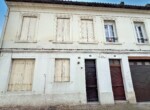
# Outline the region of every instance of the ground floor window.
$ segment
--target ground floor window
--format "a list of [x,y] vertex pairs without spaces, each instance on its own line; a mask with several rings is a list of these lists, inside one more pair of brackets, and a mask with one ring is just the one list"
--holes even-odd
[[66,82],[70,81],[70,60],[68,59],[56,59],[55,62],[55,79],[54,77],[55,81],[56,82]]
[[32,83],[33,79],[34,67],[35,62],[34,60],[30,60],[16,59],[18,60],[13,60],[12,63],[12,67],[11,71],[10,78],[8,86],[8,91],[31,91],[32,89]]

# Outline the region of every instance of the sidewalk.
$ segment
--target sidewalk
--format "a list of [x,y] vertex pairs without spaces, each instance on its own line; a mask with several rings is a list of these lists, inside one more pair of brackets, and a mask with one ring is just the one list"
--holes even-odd
[[121,104],[111,105],[107,105],[103,106],[105,105],[93,104],[90,104],[86,105],[82,105],[68,106],[60,105],[56,106],[42,107],[19,107],[21,106],[15,107],[0,107],[0,110],[150,110],[150,104],[134,104],[136,105],[128,104]]

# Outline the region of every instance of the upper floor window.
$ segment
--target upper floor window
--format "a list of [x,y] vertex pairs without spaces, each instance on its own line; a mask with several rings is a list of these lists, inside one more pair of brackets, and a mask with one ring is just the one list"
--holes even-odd
[[19,39],[21,41],[33,41],[34,40],[36,27],[37,21],[37,17],[33,16],[24,16],[22,22],[21,33]]
[[148,37],[147,39],[145,28],[144,23],[140,22],[136,22],[134,23],[136,32],[137,38],[138,43],[147,43],[148,41]]
[[81,42],[94,42],[95,40],[94,33],[94,29],[93,26],[94,28],[93,24],[93,20],[89,19],[82,19],[81,22]]
[[57,18],[57,27],[56,34],[57,32],[56,37],[56,42],[67,42],[71,41],[70,34],[70,19],[68,18]]
[[115,22],[113,21],[104,21],[104,25],[105,31],[106,41],[109,42],[117,42],[118,40],[116,32]]

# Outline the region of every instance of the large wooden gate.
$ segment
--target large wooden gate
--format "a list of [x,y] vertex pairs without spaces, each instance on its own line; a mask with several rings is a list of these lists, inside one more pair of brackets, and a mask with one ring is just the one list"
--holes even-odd
[[126,99],[125,96],[124,86],[123,81],[121,69],[120,60],[110,60],[110,67],[111,77],[113,92],[115,101],[116,100],[125,100]]
[[96,69],[95,60],[85,60],[85,65],[86,79],[86,86],[87,100],[89,102],[98,101],[98,95],[97,86],[97,82]]
[[142,61],[138,60],[130,60],[130,68],[132,76],[133,84],[136,96],[137,102],[139,102],[150,101],[150,60],[140,60]]

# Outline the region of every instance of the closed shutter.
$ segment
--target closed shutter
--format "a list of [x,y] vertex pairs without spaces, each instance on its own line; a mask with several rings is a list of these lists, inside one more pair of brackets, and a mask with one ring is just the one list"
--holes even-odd
[[55,81],[61,81],[62,67],[62,61],[60,60],[56,60],[55,63]]
[[93,22],[94,21],[90,20],[88,21],[87,22],[87,30],[88,36],[87,34],[88,38],[88,42],[94,42],[95,38],[94,37],[94,33]]
[[59,42],[69,42],[70,40],[70,19],[68,18],[69,19],[65,18],[58,18],[57,21],[57,32],[56,41]]
[[30,91],[32,88],[33,72],[34,72],[34,60],[26,60],[25,63],[25,68],[23,78],[22,87],[23,85],[23,90],[28,91]]
[[56,59],[55,66],[55,81],[57,82],[61,82],[62,81],[63,82],[71,80],[70,79],[70,61],[65,59]]
[[30,22],[30,18],[28,17],[23,17],[23,21],[22,26],[21,35],[19,40],[23,41],[27,41],[28,35],[28,29]]
[[22,26],[21,35],[19,40],[22,41],[33,41],[35,36],[35,32],[37,19],[36,17],[23,17],[23,21]]
[[64,19],[64,40],[65,42],[69,42],[70,40],[70,20],[68,19]]
[[94,31],[93,24],[93,20],[81,20],[81,41],[84,42],[94,42],[95,38],[94,37]]
[[30,20],[29,28],[28,37],[28,41],[33,41],[35,36],[35,31],[36,27],[37,19],[36,17],[31,17]]
[[24,60],[13,60],[12,68],[10,80],[9,84],[8,91],[15,91],[23,89],[22,88],[22,76],[24,73],[24,71],[23,71],[25,67],[25,63]]
[[9,81],[8,91],[30,91],[32,88],[33,70],[34,72],[34,60],[13,60],[12,69],[10,77],[10,83]]
[[70,66],[69,62],[70,64],[69,60],[63,60],[62,63],[62,81],[69,81],[70,80],[69,77],[70,67],[69,64]]
[[86,22],[87,21],[83,20],[81,22],[81,31],[82,29],[81,34],[81,41],[83,42],[87,42],[87,37],[88,39],[87,33]]

